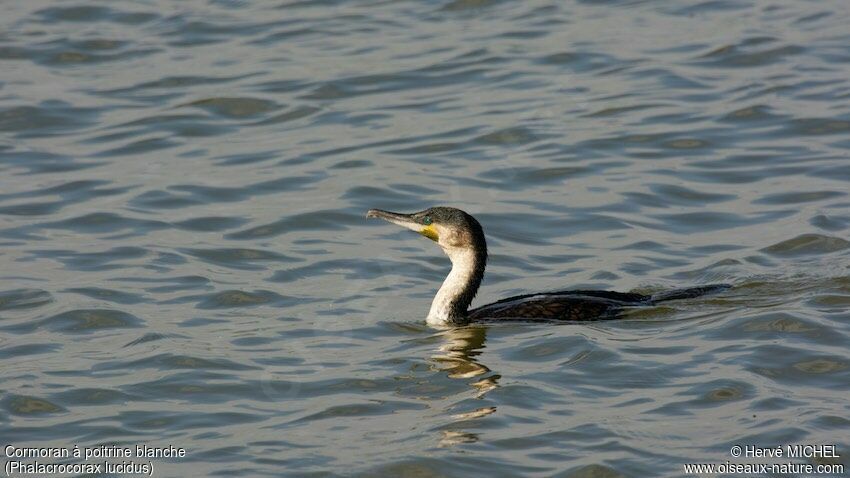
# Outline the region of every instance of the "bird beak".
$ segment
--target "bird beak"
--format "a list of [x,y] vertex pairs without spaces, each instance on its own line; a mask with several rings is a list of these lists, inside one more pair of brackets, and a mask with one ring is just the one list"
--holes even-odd
[[379,218],[414,231],[423,235],[434,241],[438,241],[438,235],[436,229],[431,225],[426,226],[420,223],[414,218],[415,214],[406,214],[387,211],[376,209],[370,209],[365,216],[368,218]]
[[378,218],[383,219],[391,223],[419,232],[423,226],[416,221],[413,217],[413,214],[405,214],[375,209],[370,209],[367,213],[366,218]]

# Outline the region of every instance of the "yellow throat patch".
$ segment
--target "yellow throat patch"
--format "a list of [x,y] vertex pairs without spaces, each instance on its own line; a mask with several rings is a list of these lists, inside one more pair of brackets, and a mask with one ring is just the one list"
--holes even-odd
[[436,229],[433,225],[429,225],[424,227],[418,232],[424,236],[432,240],[433,241],[438,242],[438,234]]

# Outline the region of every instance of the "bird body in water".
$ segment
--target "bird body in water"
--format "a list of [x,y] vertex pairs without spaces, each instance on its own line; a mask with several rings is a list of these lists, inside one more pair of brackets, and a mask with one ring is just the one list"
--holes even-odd
[[367,217],[380,218],[392,223],[415,231],[437,243],[452,262],[452,269],[435,296],[427,317],[428,324],[435,326],[463,325],[473,322],[504,320],[545,321],[577,321],[600,320],[615,318],[625,307],[648,306],[670,300],[690,298],[729,288],[728,284],[720,284],[673,290],[651,295],[607,291],[585,290],[546,292],[515,296],[473,309],[469,307],[479,288],[484,274],[487,258],[487,247],[482,227],[476,219],[462,210],[449,207],[433,207],[423,211],[408,214],[372,209],[367,212]]

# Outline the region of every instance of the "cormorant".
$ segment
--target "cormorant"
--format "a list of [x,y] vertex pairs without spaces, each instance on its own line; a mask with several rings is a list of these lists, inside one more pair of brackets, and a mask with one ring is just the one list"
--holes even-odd
[[434,207],[411,214],[404,214],[370,208],[366,217],[375,217],[412,230],[436,242],[452,262],[452,269],[436,294],[427,317],[427,324],[435,326],[463,325],[473,322],[496,320],[555,321],[580,321],[615,319],[624,307],[649,306],[665,301],[695,297],[729,288],[728,284],[719,284],[672,290],[651,295],[591,290],[557,291],[515,296],[473,309],[468,309],[479,287],[484,274],[487,258],[487,247],[482,227],[474,217],[459,209],[448,207]]

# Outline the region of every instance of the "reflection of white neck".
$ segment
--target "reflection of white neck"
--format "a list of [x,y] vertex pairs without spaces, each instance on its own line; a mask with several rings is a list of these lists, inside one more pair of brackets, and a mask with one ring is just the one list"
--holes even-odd
[[[452,325],[453,321],[463,318],[476,291],[467,290],[471,287],[477,288],[477,284],[473,284],[476,271],[476,259],[474,251],[470,248],[447,247],[442,247],[452,262],[452,268],[433,300],[429,313],[426,320],[429,325],[434,326]],[[467,303],[461,303],[465,298]]]

